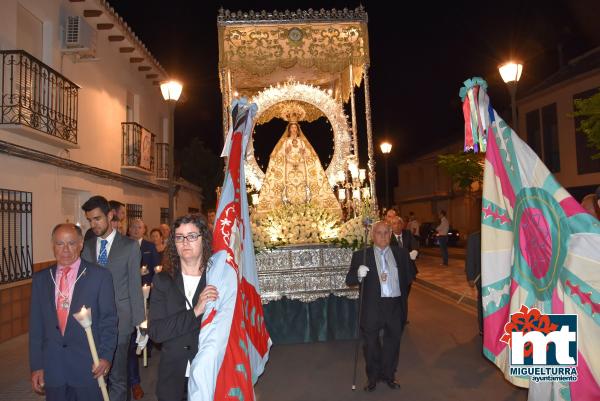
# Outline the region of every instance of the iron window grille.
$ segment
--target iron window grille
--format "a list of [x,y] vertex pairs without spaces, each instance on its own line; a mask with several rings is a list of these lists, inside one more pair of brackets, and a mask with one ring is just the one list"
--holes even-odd
[[142,219],[142,212],[143,206],[139,204],[126,204],[127,223],[127,227],[131,227],[132,223],[135,219]]
[[32,193],[6,189],[0,189],[0,219],[2,238],[2,255],[0,267],[0,284],[8,283],[27,279],[31,278],[33,270],[32,231]]
[[160,208],[160,224],[169,224],[169,208]]

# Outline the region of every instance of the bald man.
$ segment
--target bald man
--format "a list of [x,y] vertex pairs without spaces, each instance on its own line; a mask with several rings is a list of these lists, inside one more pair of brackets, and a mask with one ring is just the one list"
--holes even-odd
[[[410,272],[410,258],[407,250],[396,246],[390,247],[391,227],[382,220],[373,225],[371,234],[374,246],[354,252],[349,271],[346,277],[346,284],[351,286],[361,284],[362,288],[362,310],[360,324],[361,332],[364,342],[364,353],[368,381],[364,389],[370,392],[375,390],[377,381],[384,381],[391,389],[399,389],[400,385],[395,378],[398,362],[400,341],[404,325],[405,299],[408,292],[408,285],[413,281],[414,277]],[[379,331],[383,328],[383,341],[380,341]]]
[[[97,265],[84,261],[79,257],[83,246],[83,236],[80,228],[72,224],[59,224],[52,231],[52,246],[57,264],[34,274],[32,284],[29,342],[29,353],[32,389],[39,394],[45,394],[48,401],[102,401],[102,396],[96,378],[108,374],[117,344],[118,331],[117,326],[118,320],[111,272]],[[79,312],[83,306],[91,309],[93,323],[91,327],[99,358],[99,365],[94,365],[84,329],[74,318],[72,314]]]

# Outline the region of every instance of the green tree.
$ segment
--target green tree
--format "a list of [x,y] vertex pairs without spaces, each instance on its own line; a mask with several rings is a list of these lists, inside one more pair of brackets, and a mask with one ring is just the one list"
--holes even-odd
[[600,92],[586,99],[576,99],[574,102],[575,111],[573,115],[576,117],[581,117],[581,119],[578,127],[581,132],[586,135],[588,146],[595,149],[599,152],[593,155],[591,159],[600,159]]
[[194,138],[187,147],[180,152],[181,156],[179,159],[181,164],[181,176],[192,183],[202,188],[203,200],[203,209],[216,208],[216,196],[215,189],[222,184],[223,178],[223,163],[221,159],[198,138]]
[[469,192],[473,183],[483,181],[483,158],[482,154],[478,154],[471,152],[465,153],[461,152],[456,154],[438,155],[437,163],[450,177],[453,182],[466,192]]

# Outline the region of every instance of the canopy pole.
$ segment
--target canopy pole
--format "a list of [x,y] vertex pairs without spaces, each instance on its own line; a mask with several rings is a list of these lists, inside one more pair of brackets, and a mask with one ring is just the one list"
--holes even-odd
[[225,138],[227,134],[232,125],[231,105],[233,99],[232,88],[231,71],[228,67],[226,70],[227,86],[227,109],[226,107],[227,113],[227,123],[228,121],[227,129],[225,133]]
[[349,81],[350,85],[351,107],[352,133],[353,137],[353,152],[356,158],[357,163],[359,162],[358,147],[357,127],[356,118],[355,100],[354,83],[353,66],[351,63],[349,66]]
[[222,98],[222,108],[223,112],[222,116],[223,136],[224,141],[226,137],[228,132],[228,107],[229,109],[228,102],[228,91],[226,78],[227,76],[226,69],[222,68],[220,71],[220,79]]
[[375,182],[375,165],[373,141],[372,129],[370,96],[368,72],[369,66],[370,65],[366,64],[363,66],[364,82],[365,106],[366,127],[367,131],[368,153],[369,183],[370,184],[371,198],[373,202],[373,207],[377,209],[377,200]]

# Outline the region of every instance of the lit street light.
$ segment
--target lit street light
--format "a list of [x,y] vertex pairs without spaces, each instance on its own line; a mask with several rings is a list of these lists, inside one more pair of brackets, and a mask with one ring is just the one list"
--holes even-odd
[[182,91],[182,84],[174,80],[170,80],[161,84],[160,86],[163,98],[166,100],[169,106],[170,118],[169,141],[170,151],[169,149],[168,180],[168,196],[169,206],[168,213],[169,211],[168,220],[170,226],[174,220],[174,198],[175,194],[174,175],[174,117],[175,107]]
[[523,67],[521,63],[510,61],[498,67],[500,75],[505,83],[507,84],[511,98],[512,119],[511,123],[513,129],[518,129],[518,124],[516,108],[516,97],[517,85],[522,73]]
[[384,142],[379,145],[384,156],[385,162],[385,177],[386,199],[386,208],[389,208],[390,204],[389,194],[389,190],[388,167],[388,158],[390,151],[391,153],[392,146],[389,142]]

